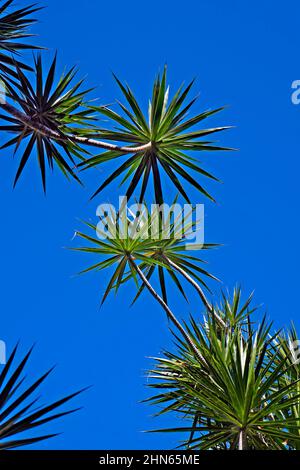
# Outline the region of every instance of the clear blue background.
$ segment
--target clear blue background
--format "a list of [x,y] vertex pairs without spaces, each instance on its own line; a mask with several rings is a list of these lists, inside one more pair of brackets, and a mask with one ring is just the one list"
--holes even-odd
[[[292,1],[281,4],[271,1],[198,0],[181,2],[175,0],[143,2],[138,1],[50,0],[46,9],[38,14],[40,23],[33,28],[39,36],[37,41],[51,50],[45,54],[48,63],[53,51],[58,50],[60,68],[77,64],[90,85],[99,87],[96,94],[104,105],[121,96],[110,74],[114,71],[132,86],[146,110],[153,78],[166,61],[169,68],[169,79],[173,92],[182,81],[198,76],[195,92],[201,92],[196,111],[227,104],[231,107],[210,121],[212,125],[235,125],[236,129],[219,136],[223,144],[237,147],[240,152],[201,156],[206,166],[224,181],[223,186],[212,182],[209,187],[218,201],[217,205],[206,202],[206,240],[224,243],[224,247],[207,255],[211,270],[223,280],[223,288],[232,288],[236,282],[241,283],[245,295],[254,289],[256,303],[264,306],[278,326],[287,325],[292,318],[298,326],[299,256],[299,149],[300,107],[291,104],[291,82],[300,78],[299,51],[299,2]],[[49,427],[46,431],[62,431],[63,435],[36,447],[51,449],[146,449],[175,447],[179,436],[141,433],[145,430],[178,424],[176,417],[152,418],[155,409],[139,402],[148,396],[146,371],[154,363],[148,356],[156,356],[172,342],[164,314],[147,294],[135,307],[129,308],[132,293],[125,288],[117,298],[111,297],[101,310],[98,303],[108,274],[95,274],[79,277],[72,276],[93,261],[89,256],[64,250],[64,246],[75,246],[72,240],[75,229],[82,228],[78,219],[95,219],[96,201],[88,202],[92,190],[115,167],[113,163],[84,175],[85,189],[66,181],[57,171],[48,180],[48,195],[44,197],[35,160],[28,166],[16,190],[12,191],[12,181],[18,162],[8,150],[2,152],[0,161],[1,267],[1,336],[10,351],[17,339],[22,338],[22,352],[33,343],[38,342],[28,371],[31,378],[56,363],[57,369],[44,388],[43,400],[53,399],[91,383],[94,387],[75,401],[85,409]],[[179,317],[202,312],[195,298],[188,306],[175,294],[170,300]],[[120,189],[115,185],[108,189],[97,202],[114,201]],[[204,202],[197,193],[191,190],[195,202]],[[220,286],[215,285],[216,299]]]

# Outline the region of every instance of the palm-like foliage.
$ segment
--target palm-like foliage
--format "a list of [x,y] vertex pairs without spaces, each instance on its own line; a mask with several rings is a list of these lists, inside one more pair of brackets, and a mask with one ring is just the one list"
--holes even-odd
[[[8,125],[0,126],[0,130],[9,132],[16,135],[1,147],[3,148],[15,145],[15,151],[19,149],[22,141],[29,140],[22,152],[20,163],[15,179],[16,184],[32,152],[36,149],[38,162],[40,169],[44,190],[46,186],[46,163],[52,170],[55,163],[66,176],[71,176],[79,181],[78,177],[73,169],[76,158],[82,159],[83,149],[72,140],[68,139],[68,134],[87,135],[91,132],[93,118],[91,109],[86,108],[85,98],[89,90],[80,91],[83,80],[73,83],[77,71],[73,68],[61,77],[57,85],[54,84],[56,67],[56,55],[46,77],[44,77],[41,57],[39,54],[35,62],[35,70],[36,82],[34,86],[18,66],[17,69],[17,80],[5,77],[4,82],[7,88],[9,98],[13,99],[18,105],[27,119],[25,123],[16,115],[1,115],[2,120],[8,121]],[[56,139],[46,130],[48,129],[57,135]],[[34,128],[38,125],[39,131]]]
[[[172,218],[172,208],[176,203],[176,199],[170,208],[166,208],[159,223],[155,213],[151,214],[146,210],[149,215],[147,223],[150,228],[148,236],[153,238],[154,243],[152,249],[147,251],[147,257],[160,263],[150,264],[146,262],[141,262],[140,266],[149,281],[152,278],[154,273],[158,273],[159,282],[163,299],[167,304],[167,286],[165,276],[166,273],[186,300],[188,300],[185,291],[185,289],[180,280],[179,273],[188,279],[192,279],[198,281],[201,286],[210,291],[210,290],[204,278],[218,279],[201,266],[207,262],[195,255],[195,251],[206,250],[216,247],[216,244],[208,243],[199,244],[195,243],[189,243],[189,235],[195,236],[196,232],[203,229],[200,221],[196,220],[192,220],[194,213],[193,209],[187,213],[182,210]],[[142,283],[134,300],[135,302],[146,286]],[[157,224],[157,233],[152,234],[151,229],[155,220]]]
[[[33,35],[28,34],[28,27],[37,21],[29,16],[41,9],[30,4],[29,6],[11,11],[10,8],[14,4],[14,0],[9,0],[7,1],[1,2],[0,9],[0,71],[5,74],[16,75],[14,68],[16,63],[14,58],[11,57],[11,54],[16,54],[20,51],[27,49],[37,49],[37,47],[32,45],[26,44],[22,40]],[[21,68],[29,70],[32,69],[25,64],[18,61],[17,65]]]
[[[205,366],[192,354],[185,341],[177,338],[178,353],[165,352],[164,357],[156,359],[156,369],[151,372],[151,377],[157,381],[149,386],[159,390],[159,394],[149,399],[152,403],[164,405],[159,414],[173,411],[180,414],[187,422],[186,426],[164,430],[166,432],[181,432],[190,435],[182,444],[188,448],[207,449],[283,449],[299,447],[300,438],[299,434],[300,426],[299,419],[291,411],[299,402],[298,380],[295,376],[291,378],[286,356],[280,357],[277,350],[271,348],[274,338],[270,337],[271,325],[267,325],[264,318],[261,325],[254,328],[248,316],[245,326],[244,318],[237,322],[229,318],[227,328],[220,328],[211,316],[207,316],[204,323],[198,324],[192,319],[188,331],[205,361]],[[250,304],[250,298],[245,305],[235,309],[241,295],[236,293],[231,303],[226,299],[227,306],[223,310],[223,319],[227,314],[229,304],[231,311],[246,312]]]
[[26,433],[30,432],[45,424],[74,412],[78,410],[76,409],[60,412],[55,411],[83,391],[77,392],[56,401],[48,405],[38,405],[38,399],[35,394],[53,369],[48,371],[31,384],[24,387],[24,369],[30,357],[32,348],[15,367],[14,363],[17,350],[16,345],[6,364],[3,368],[0,374],[0,450],[5,449],[9,449],[29,445],[50,438],[54,437],[58,434],[42,434],[32,437],[26,437]]
[[232,297],[231,299],[229,293],[222,292],[221,296],[222,300],[220,305],[215,305],[214,310],[215,314],[219,315],[230,328],[233,328],[237,325],[247,325],[251,315],[257,310],[258,307],[252,306],[253,293],[249,296],[246,302],[242,303],[241,299],[242,293],[240,287],[235,287],[233,291]]
[[[126,215],[125,223],[120,214],[115,217],[108,213],[105,218],[106,230],[105,232],[102,223],[96,226],[87,222],[87,226],[99,237],[88,235],[80,231],[75,232],[79,237],[89,242],[89,246],[73,248],[78,251],[87,252],[103,258],[81,272],[85,273],[94,270],[99,271],[111,267],[115,268],[106,288],[102,301],[103,303],[110,291],[114,289],[117,291],[121,285],[131,279],[135,280],[138,290],[134,302],[145,288],[145,283],[138,284],[138,277],[135,267],[137,263],[149,282],[153,275],[157,271],[163,299],[167,304],[167,290],[165,278],[165,271],[169,275],[182,295],[186,298],[184,288],[176,272],[170,265],[170,260],[182,269],[184,273],[191,275],[208,289],[203,277],[216,278],[206,270],[199,266],[204,260],[190,254],[190,246],[187,242],[188,235],[195,224],[194,220],[185,223],[184,214],[171,221],[166,213],[165,224],[157,213],[151,212],[143,205],[145,212],[131,219]],[[197,248],[205,250],[215,246],[214,244],[203,244]],[[198,247],[194,245],[193,250]]]
[[[196,125],[200,123],[223,108],[203,112],[193,117],[188,118],[188,113],[197,99],[195,98],[185,103],[193,84],[193,80],[186,88],[180,87],[170,102],[165,67],[162,77],[158,76],[154,83],[152,97],[149,105],[148,118],[144,115],[131,89],[115,78],[127,102],[126,106],[119,102],[123,114],[119,114],[107,107],[94,108],[108,118],[116,125],[116,129],[99,128],[99,134],[103,140],[106,140],[134,145],[142,145],[151,142],[151,148],[134,154],[123,163],[103,182],[94,195],[95,196],[120,175],[124,176],[122,182],[130,180],[126,193],[129,199],[141,181],[141,187],[139,200],[143,201],[149,178],[152,174],[156,198],[156,202],[160,204],[163,202],[163,192],[161,178],[162,170],[188,202],[189,198],[179,178],[181,178],[196,188],[203,194],[213,200],[212,196],[207,191],[198,181],[199,176],[216,180],[218,179],[203,168],[198,161],[191,157],[190,152],[220,150],[223,149],[212,142],[204,139],[211,135],[226,129],[226,127],[219,127],[196,130],[190,130]],[[91,168],[109,160],[119,159],[123,153],[115,151],[108,151],[99,155],[92,157],[82,164],[86,168]],[[193,177],[190,172],[196,172],[197,176]]]
[[[105,256],[107,258],[82,271],[100,270],[117,264],[108,284],[102,299],[102,304],[111,290],[114,289],[118,290],[119,286],[132,277],[135,281],[138,289],[139,289],[138,279],[143,283],[151,294],[160,305],[194,352],[197,357],[201,360],[201,355],[191,338],[166,302],[156,291],[150,283],[139,264],[143,263],[145,267],[156,265],[170,269],[169,265],[152,255],[159,248],[161,241],[159,238],[155,240],[147,235],[148,225],[140,223],[139,218],[135,218],[133,222],[133,226],[115,221],[113,217],[107,216],[105,221],[109,232],[112,236],[104,241],[86,235],[81,232],[76,232],[80,237],[91,242],[94,246],[75,248],[78,251],[83,251]],[[87,224],[101,236],[107,237],[107,233],[103,232],[102,227],[97,227]],[[210,307],[204,295],[201,290],[201,298],[206,305]],[[156,225],[155,230],[160,229],[161,225],[161,218],[158,216],[158,226]],[[121,214],[121,219],[128,223],[127,215]],[[132,236],[132,227],[134,232],[137,236]],[[128,269],[130,274],[126,274]]]

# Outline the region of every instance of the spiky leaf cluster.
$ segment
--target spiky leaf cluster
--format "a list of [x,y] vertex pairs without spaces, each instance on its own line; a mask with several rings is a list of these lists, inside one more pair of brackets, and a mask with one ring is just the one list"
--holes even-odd
[[1,1],[0,10],[0,76],[7,74],[15,76],[16,75],[15,68],[16,63],[21,68],[28,70],[32,70],[30,67],[22,62],[16,60],[16,57],[11,57],[17,55],[21,51],[29,49],[37,49],[37,47],[23,42],[24,39],[34,35],[28,33],[28,27],[37,21],[31,16],[31,15],[41,9],[34,4],[19,9],[14,8],[14,0],[10,0],[6,1]]
[[[136,146],[143,145],[151,142],[151,148],[134,153],[130,158],[126,157],[124,162],[119,164],[117,169],[103,182],[93,196],[95,196],[119,176],[123,176],[122,183],[128,182],[126,195],[129,199],[140,184],[140,192],[139,201],[143,201],[150,177],[152,179],[157,203],[162,204],[164,199],[163,195],[162,172],[166,175],[168,181],[173,184],[179,193],[189,202],[189,197],[182,181],[193,186],[209,199],[214,199],[198,180],[207,178],[217,180],[215,176],[205,170],[198,160],[190,155],[199,151],[225,150],[208,139],[212,135],[228,128],[225,127],[201,128],[193,131],[194,126],[202,123],[209,117],[223,109],[208,110],[192,117],[187,116],[197,98],[186,101],[194,81],[186,87],[181,86],[170,101],[167,83],[166,67],[162,75],[158,76],[154,83],[152,97],[149,104],[148,116],[144,115],[138,101],[129,87],[125,85],[116,77],[115,78],[126,100],[126,105],[119,103],[121,110],[120,114],[108,107],[96,107],[97,111],[109,119],[116,128],[112,129],[99,128],[100,139]],[[92,157],[82,164],[85,169],[94,167],[110,160],[119,160],[124,153],[116,151],[108,151]]]
[[76,73],[75,68],[71,68],[66,74],[62,75],[59,81],[55,85],[56,55],[46,76],[44,76],[41,56],[39,54],[35,60],[35,84],[31,82],[19,67],[17,67],[17,80],[8,78],[4,80],[9,96],[19,107],[21,115],[4,114],[0,117],[9,124],[0,126],[0,130],[14,134],[14,137],[4,144],[1,149],[15,146],[15,152],[19,149],[21,154],[19,167],[16,175],[14,185],[18,181],[31,155],[36,151],[37,158],[41,174],[44,190],[46,187],[46,166],[52,170],[56,164],[64,174],[80,181],[74,170],[77,159],[83,159],[84,150],[68,136],[73,135],[87,135],[91,132],[93,120],[93,110],[86,108],[86,95],[90,90],[81,90],[82,80],[73,84]]

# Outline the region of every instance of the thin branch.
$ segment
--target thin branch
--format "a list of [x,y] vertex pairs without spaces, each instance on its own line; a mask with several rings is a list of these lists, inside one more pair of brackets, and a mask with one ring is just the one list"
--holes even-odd
[[23,113],[13,106],[7,103],[0,103],[0,107],[13,116],[26,126],[34,131],[39,134],[47,137],[52,138],[58,141],[72,141],[84,145],[91,146],[108,150],[121,152],[125,154],[130,153],[135,153],[144,151],[152,147],[151,141],[146,144],[139,146],[135,147],[125,146],[119,146],[98,140],[71,134],[64,136],[55,131],[50,129],[46,126],[36,121],[33,121],[32,118]]
[[239,433],[238,446],[238,450],[247,450],[248,448],[247,439],[246,430],[244,429],[240,429]]
[[198,349],[195,345],[192,339],[178,320],[169,307],[159,295],[152,286],[142,271],[139,267],[134,261],[131,255],[129,253],[128,258],[130,263],[141,279],[144,284],[155,299],[162,307],[165,311],[173,323],[178,329],[198,358],[203,365],[206,366],[208,365]]

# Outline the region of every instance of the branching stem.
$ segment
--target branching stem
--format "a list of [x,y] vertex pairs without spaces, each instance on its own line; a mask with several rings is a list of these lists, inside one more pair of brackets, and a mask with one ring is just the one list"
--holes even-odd
[[248,447],[247,440],[246,430],[244,429],[240,429],[239,433],[238,446],[238,450],[247,450]]

